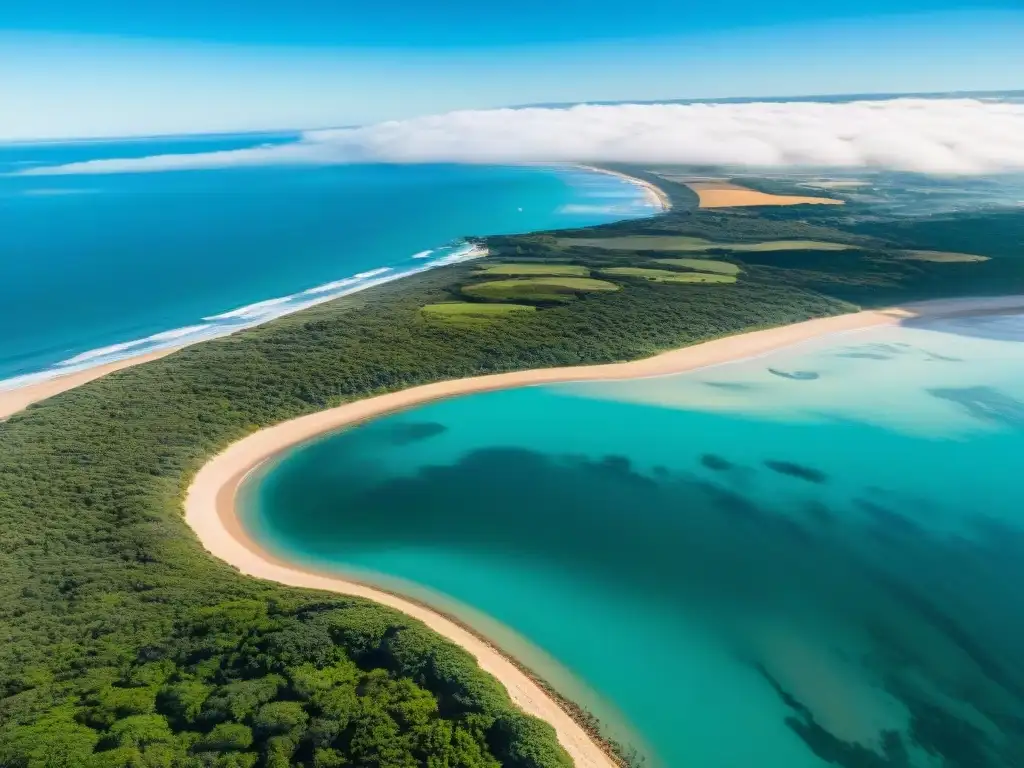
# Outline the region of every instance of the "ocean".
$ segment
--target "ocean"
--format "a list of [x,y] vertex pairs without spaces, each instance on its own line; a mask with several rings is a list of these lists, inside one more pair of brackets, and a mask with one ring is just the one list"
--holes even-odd
[[760,357],[675,376],[531,387],[462,397],[387,416],[294,449],[253,475],[241,492],[243,522],[260,545],[278,556],[316,569],[348,575],[431,602],[475,625],[606,722],[610,735],[634,747],[650,766],[701,768],[909,768],[1008,768],[1024,764],[1024,562],[1024,317],[992,316],[883,328],[828,337]]
[[[654,213],[641,188],[613,176],[572,168],[436,165],[236,164],[248,151],[287,146],[301,139],[296,133],[45,144],[0,144],[0,389],[238,330],[376,283],[448,263],[466,256],[464,237],[591,225]],[[171,160],[152,172],[99,173],[95,167],[68,164],[156,157]],[[209,168],[174,170],[175,158],[213,158]]]

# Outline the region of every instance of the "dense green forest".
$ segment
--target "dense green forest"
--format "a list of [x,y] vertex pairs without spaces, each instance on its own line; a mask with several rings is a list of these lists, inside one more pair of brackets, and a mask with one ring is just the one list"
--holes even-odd
[[[262,426],[365,396],[441,379],[526,368],[626,360],[736,332],[906,300],[959,294],[1024,292],[1024,260],[1007,257],[1007,243],[957,243],[955,249],[994,256],[990,261],[962,265],[906,261],[897,249],[945,247],[927,222],[843,226],[840,220],[810,221],[796,208],[768,219],[757,212],[713,213],[682,207],[667,215],[574,232],[485,238],[490,257],[409,277],[118,373],[38,404],[0,424],[0,766],[380,766],[553,768],[570,764],[549,726],[520,713],[497,682],[480,671],[471,657],[407,617],[372,603],[272,585],[247,578],[206,554],[182,519],[182,499],[193,474],[213,453]],[[737,266],[736,283],[673,282],[643,278],[645,268],[665,270],[666,253],[566,246],[584,233],[588,239],[628,235],[686,235],[726,243],[802,239],[850,244],[848,251],[709,251],[706,257]],[[485,291],[464,290],[487,279],[480,264],[573,264],[615,282],[617,290],[562,292],[555,301],[536,291],[516,299],[534,311],[480,312],[474,322],[449,322],[444,312],[422,310],[429,305],[490,300]],[[995,232],[1021,232],[1022,213]]]

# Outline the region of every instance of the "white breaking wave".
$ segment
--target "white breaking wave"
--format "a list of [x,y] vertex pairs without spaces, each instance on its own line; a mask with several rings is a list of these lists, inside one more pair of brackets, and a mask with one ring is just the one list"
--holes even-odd
[[133,350],[139,347],[154,347],[164,343],[195,335],[212,327],[208,324],[190,326],[171,330],[155,334],[145,338],[99,348],[82,353],[59,363],[60,366],[75,366],[80,364],[94,361],[100,358],[109,358],[123,352]]
[[314,295],[332,292],[353,284],[359,282],[359,278],[355,277],[351,277],[342,279],[311,288],[297,295]]
[[768,167],[874,168],[942,174],[981,174],[1024,170],[1024,103],[963,98],[937,99],[901,98],[888,100],[839,103],[810,102],[583,105],[567,108],[533,108],[463,111],[352,128],[306,132],[299,142],[220,152],[99,160],[20,170],[19,176],[143,172],[273,164],[335,164],[359,162],[440,162],[501,163],[606,161]]
[[364,280],[392,271],[392,267],[384,267],[378,269],[356,274],[355,276],[320,285],[302,292],[295,296],[302,296],[329,293]]
[[397,270],[391,267],[383,267],[358,273],[350,277],[330,282],[287,296],[267,299],[226,312],[203,318],[204,322],[158,333],[142,338],[106,346],[81,353],[60,362],[43,371],[19,376],[0,381],[0,390],[11,389],[144,354],[188,345],[228,335],[313,306],[377,285],[442,266],[486,255],[486,250],[472,244],[462,243],[430,250],[439,256],[428,261],[421,260],[411,268]]
[[87,351],[59,363],[60,366],[73,366],[101,358],[115,355],[131,348],[137,344],[141,344],[143,340],[132,341],[111,345]]
[[411,258],[416,259],[421,259],[429,257],[434,251],[431,249],[425,250],[412,255]]
[[285,303],[289,301],[289,297],[281,297],[257,302],[226,312],[203,318],[208,321],[221,321],[239,319],[245,319],[258,316],[271,308]]
[[356,274],[354,277],[357,279],[365,279],[377,276],[385,273],[391,271],[391,267],[382,267],[376,269]]

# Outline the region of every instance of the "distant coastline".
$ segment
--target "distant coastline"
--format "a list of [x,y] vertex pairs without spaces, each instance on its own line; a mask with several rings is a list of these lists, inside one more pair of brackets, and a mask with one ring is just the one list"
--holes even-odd
[[[145,337],[118,341],[111,345],[85,351],[36,371],[0,378],[0,421],[33,403],[93,380],[109,373],[165,355],[190,345],[233,334],[289,314],[369,288],[443,266],[487,255],[480,246],[470,241],[457,241],[444,246],[434,246],[411,255],[408,262],[364,271],[285,296],[264,298],[251,304],[204,317],[193,324],[164,331]],[[613,176],[641,189],[650,206],[664,212],[671,205],[666,194],[652,184],[620,172],[588,166],[570,166],[578,170]]]
[[574,381],[624,379],[680,373],[761,355],[817,337],[894,324],[917,318],[935,319],[976,314],[1024,312],[1024,296],[929,301],[893,308],[840,315],[731,336],[690,346],[633,362],[564,368],[537,369],[443,381],[359,400],[262,429],[229,446],[200,469],[189,488],[185,503],[185,519],[208,551],[245,574],[293,586],[321,589],[368,598],[409,614],[472,653],[481,667],[499,679],[522,709],[551,723],[576,766],[614,766],[605,748],[579,719],[579,712],[567,710],[563,702],[547,692],[500,650],[443,614],[415,602],[365,584],[304,569],[269,554],[253,541],[241,522],[236,504],[237,493],[248,476],[265,462],[309,440],[379,416],[440,399],[507,388]]
[[[420,265],[404,269],[384,267],[348,277],[289,296],[269,299],[203,319],[202,324],[173,330],[83,353],[42,371],[0,380],[0,420],[6,419],[30,405],[120,370],[160,358],[191,345],[233,334],[265,323],[283,316],[369,288],[443,266],[486,256],[486,249],[471,241],[456,245],[420,251],[409,258],[422,261]],[[660,212],[669,210],[672,204],[665,192],[650,182],[618,171],[585,165],[571,166],[590,172],[613,176],[642,189],[647,200]]]
[[662,213],[672,210],[672,203],[667,193],[652,182],[615,170],[585,164],[581,164],[576,167],[592,172],[605,174],[617,177],[643,189],[647,200],[655,207],[659,208]]

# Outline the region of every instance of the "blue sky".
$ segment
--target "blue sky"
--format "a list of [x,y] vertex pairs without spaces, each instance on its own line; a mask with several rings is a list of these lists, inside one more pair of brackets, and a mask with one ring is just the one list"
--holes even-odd
[[512,2],[397,0],[381,3],[328,0],[180,0],[170,3],[117,0],[50,0],[44,3],[4,3],[0,15],[0,139],[114,136],[313,127],[362,123],[457,109],[552,101],[653,99],[1024,88],[1024,11],[1019,0],[969,3],[946,0],[839,0],[817,4],[803,0],[696,2],[689,0],[519,0]]

